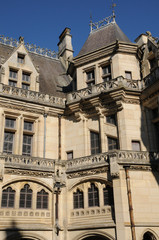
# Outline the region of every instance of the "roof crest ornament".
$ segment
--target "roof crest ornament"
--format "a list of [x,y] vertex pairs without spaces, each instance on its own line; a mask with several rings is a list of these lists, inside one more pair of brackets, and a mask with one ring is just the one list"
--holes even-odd
[[29,52],[39,55],[50,58],[54,59],[58,59],[58,54],[54,51],[47,49],[43,48],[39,48],[41,47],[35,45],[35,44],[24,43],[24,39],[23,37],[20,37],[18,42],[17,40],[12,38],[6,37],[4,35],[0,35],[0,43],[13,47],[18,47],[19,45],[19,44],[23,43],[25,44],[24,45]]
[[112,6],[111,4],[112,11],[112,15],[108,17],[104,18],[104,19],[94,23],[92,21],[92,14],[90,14],[90,25],[89,23],[90,27],[90,33],[92,33],[110,24],[111,23],[115,23],[115,12],[114,7],[115,9],[116,5],[113,1],[113,0],[112,1]]

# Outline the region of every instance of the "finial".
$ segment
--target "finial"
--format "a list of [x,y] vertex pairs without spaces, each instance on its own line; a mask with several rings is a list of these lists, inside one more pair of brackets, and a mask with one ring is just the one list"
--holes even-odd
[[112,0],[112,7],[111,5],[112,10],[113,20],[115,23],[115,11],[116,3],[114,3],[114,0]]
[[92,13],[90,11],[90,25],[89,23],[90,27],[90,32],[92,32]]
[[19,39],[19,43],[24,43],[24,37],[20,36]]

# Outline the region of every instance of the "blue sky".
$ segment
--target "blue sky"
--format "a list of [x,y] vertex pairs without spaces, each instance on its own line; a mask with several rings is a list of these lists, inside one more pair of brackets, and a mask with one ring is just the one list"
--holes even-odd
[[[92,12],[93,22],[101,20],[107,16],[111,15],[111,8],[112,0],[79,0],[81,1],[73,0],[30,0],[25,1],[23,0],[1,0],[0,21],[0,35],[4,35],[7,37],[19,38],[19,36],[23,36],[25,42],[33,43],[38,46],[57,51],[58,49],[57,45],[59,36],[65,27],[70,27],[71,31],[74,51],[75,51],[74,56],[76,56],[87,38],[90,30],[89,27],[90,14]],[[159,21],[159,0],[131,0],[133,1],[125,0],[121,0],[123,1],[115,0],[117,6],[115,10],[116,14],[116,22],[132,42],[139,34],[144,33],[148,30],[151,31],[152,35],[159,38],[159,29],[158,25]]]

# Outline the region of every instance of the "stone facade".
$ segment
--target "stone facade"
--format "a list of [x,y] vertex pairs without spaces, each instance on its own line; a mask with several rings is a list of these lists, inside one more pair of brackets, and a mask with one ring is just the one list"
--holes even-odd
[[70,29],[66,28],[59,37],[59,50],[58,57],[53,53],[25,45],[24,39],[20,38],[19,42],[0,37],[0,190],[0,239],[5,240],[31,239],[36,240],[133,240],[159,240],[159,191],[158,156],[159,117],[158,113],[159,85],[159,45],[156,39],[148,32],[137,37],[135,44],[130,41],[116,24],[113,16],[112,21],[92,31],[78,56],[73,58]]

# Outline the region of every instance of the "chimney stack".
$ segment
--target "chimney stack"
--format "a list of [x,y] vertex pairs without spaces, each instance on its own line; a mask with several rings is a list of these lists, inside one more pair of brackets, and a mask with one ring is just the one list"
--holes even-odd
[[72,35],[70,33],[71,29],[69,28],[65,28],[59,37],[59,41],[58,45],[59,51],[59,57],[61,61],[66,68],[67,70],[69,63],[69,61],[72,60],[73,56],[72,38]]

